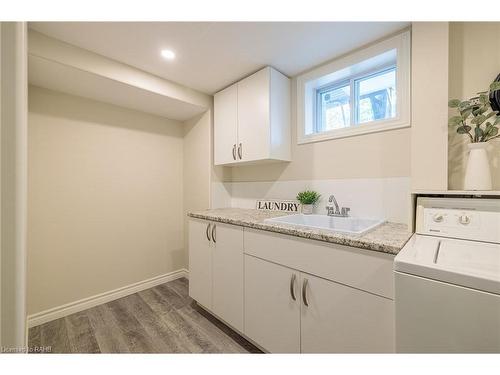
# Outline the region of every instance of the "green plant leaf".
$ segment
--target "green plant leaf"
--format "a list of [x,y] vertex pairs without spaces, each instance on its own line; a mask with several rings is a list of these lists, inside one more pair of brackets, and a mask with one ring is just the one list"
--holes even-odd
[[471,123],[475,124],[480,125],[486,120],[486,116],[482,115],[479,115],[477,116],[471,120]]
[[456,126],[462,123],[463,120],[461,116],[454,116],[449,119],[448,124],[451,126]]
[[479,127],[476,127],[474,130],[476,138],[477,139],[478,139],[484,135],[484,134],[483,130]]
[[492,117],[497,115],[498,112],[497,111],[493,111],[491,112],[486,115],[486,119],[488,119]]
[[457,128],[457,133],[460,134],[465,134],[469,133],[469,132],[471,129],[471,127],[466,125],[465,126],[461,126]]
[[482,106],[480,106],[473,110],[472,114],[475,116],[481,115],[482,114],[488,111],[488,107]]
[[302,204],[314,204],[320,199],[321,195],[314,191],[306,190],[305,191],[299,192],[296,197],[297,200]]
[[497,116],[497,117],[494,122],[494,126],[495,125],[500,123],[500,116]]
[[492,123],[488,122],[487,121],[486,126],[484,131],[485,135],[490,135],[490,132],[495,131],[492,129],[497,129],[498,132],[498,130]]
[[460,100],[456,99],[451,99],[450,101],[449,99],[448,106],[451,108],[456,108],[460,106],[461,102]]
[[488,135],[488,137],[490,137],[494,136],[498,134],[498,128],[494,127],[493,127],[489,130]]
[[490,87],[490,91],[495,91],[500,90],[500,82],[495,82],[491,83],[489,89]]
[[461,111],[461,115],[464,121],[465,120],[472,114],[472,108],[470,107],[467,108]]
[[465,100],[467,101],[463,101],[459,104],[459,108],[463,110],[465,107],[469,107],[471,103],[470,102],[469,100]]

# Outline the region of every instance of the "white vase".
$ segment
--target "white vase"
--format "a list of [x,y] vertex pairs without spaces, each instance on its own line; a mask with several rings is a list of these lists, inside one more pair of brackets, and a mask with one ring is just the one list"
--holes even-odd
[[468,144],[469,154],[464,181],[464,190],[491,190],[492,188],[491,174],[487,152],[487,142],[479,142],[477,143],[472,143]]
[[302,204],[302,206],[301,210],[302,214],[312,214],[313,210],[313,205],[311,204]]

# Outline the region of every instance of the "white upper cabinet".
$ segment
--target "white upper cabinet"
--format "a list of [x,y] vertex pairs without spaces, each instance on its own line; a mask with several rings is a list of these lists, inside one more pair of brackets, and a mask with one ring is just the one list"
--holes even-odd
[[215,95],[214,102],[215,111],[214,112],[215,135],[214,142],[214,157],[216,165],[227,164],[236,162],[237,158],[238,126],[238,113],[237,109],[238,95],[237,85],[232,85]]
[[290,116],[290,80],[284,75],[272,68],[267,67],[216,94],[214,101],[214,155],[215,165],[232,165],[244,163],[253,163],[261,161],[291,161]]

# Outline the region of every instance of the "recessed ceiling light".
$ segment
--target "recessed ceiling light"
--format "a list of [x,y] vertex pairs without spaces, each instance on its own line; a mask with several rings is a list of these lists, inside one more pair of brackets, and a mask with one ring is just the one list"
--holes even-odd
[[166,59],[169,60],[173,60],[175,57],[175,53],[173,51],[166,49],[165,49],[161,51],[161,55]]

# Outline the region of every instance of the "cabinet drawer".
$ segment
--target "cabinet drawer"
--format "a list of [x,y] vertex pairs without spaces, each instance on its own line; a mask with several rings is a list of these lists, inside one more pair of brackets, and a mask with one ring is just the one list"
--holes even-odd
[[392,299],[394,294],[393,275],[393,255],[301,238],[264,231],[245,228],[244,235],[244,252],[250,255],[334,281]]

